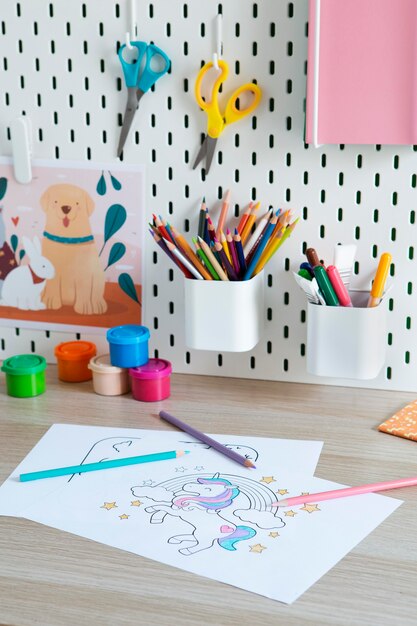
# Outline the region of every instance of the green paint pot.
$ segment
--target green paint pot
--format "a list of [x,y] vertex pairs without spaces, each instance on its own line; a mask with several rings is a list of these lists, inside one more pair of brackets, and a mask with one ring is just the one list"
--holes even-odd
[[47,366],[45,358],[35,354],[26,354],[22,355],[17,355],[9,358],[4,361],[1,369],[6,375],[6,384],[8,395],[15,397],[31,397],[39,395],[44,392],[46,387],[45,380],[45,370]]

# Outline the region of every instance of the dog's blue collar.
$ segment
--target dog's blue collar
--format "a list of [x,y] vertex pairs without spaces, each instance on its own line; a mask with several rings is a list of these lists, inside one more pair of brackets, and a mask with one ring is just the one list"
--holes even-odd
[[85,243],[89,242],[94,241],[93,235],[82,237],[64,237],[53,235],[44,230],[43,236],[52,241],[65,244],[74,244]]

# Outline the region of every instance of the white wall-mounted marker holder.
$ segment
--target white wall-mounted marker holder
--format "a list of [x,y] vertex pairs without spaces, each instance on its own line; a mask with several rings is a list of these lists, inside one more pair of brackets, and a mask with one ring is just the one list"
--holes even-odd
[[386,356],[387,334],[387,318],[386,297],[377,307],[366,308],[370,292],[360,291],[351,291],[350,295],[354,307],[326,306],[308,303],[307,308],[307,371],[311,374],[318,376],[364,380],[376,378],[384,365]]
[[254,348],[261,338],[264,327],[265,310],[264,295],[264,272],[262,271],[251,279],[247,281],[218,281],[185,279],[185,340],[187,346],[194,349],[224,352],[245,352]]
[[21,116],[11,121],[11,132],[12,154],[14,171],[14,175],[17,182],[23,184],[27,184],[31,182],[32,178],[32,168],[31,164],[32,150],[32,127],[30,119],[26,116]]

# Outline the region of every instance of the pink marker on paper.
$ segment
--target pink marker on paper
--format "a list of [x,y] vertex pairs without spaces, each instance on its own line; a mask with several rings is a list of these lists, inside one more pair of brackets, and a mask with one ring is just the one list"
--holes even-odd
[[346,307],[352,307],[352,303],[348,292],[342,280],[338,270],[336,266],[332,265],[327,267],[327,273],[331,284],[338,298],[340,305]]

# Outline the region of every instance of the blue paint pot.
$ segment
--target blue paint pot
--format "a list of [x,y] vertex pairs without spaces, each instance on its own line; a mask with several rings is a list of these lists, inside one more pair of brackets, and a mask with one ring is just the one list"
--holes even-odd
[[150,337],[150,333],[148,327],[137,325],[121,325],[108,330],[106,335],[110,350],[110,357],[111,365],[124,368],[138,367],[147,363],[149,359],[148,352],[148,342]]

